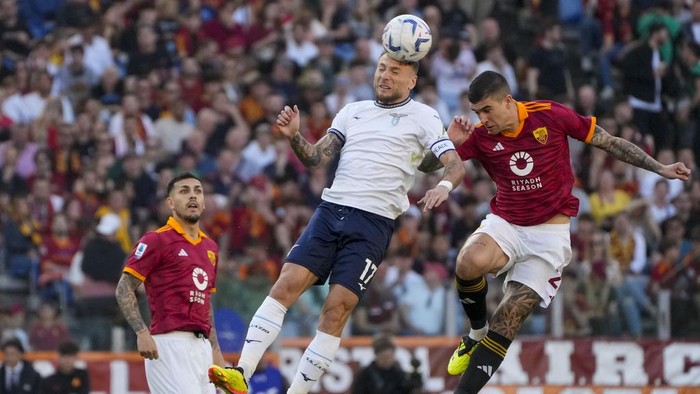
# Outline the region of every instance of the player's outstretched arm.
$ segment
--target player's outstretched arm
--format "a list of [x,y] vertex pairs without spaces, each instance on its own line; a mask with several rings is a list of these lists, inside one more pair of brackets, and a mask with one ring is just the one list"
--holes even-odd
[[278,116],[276,122],[282,134],[289,139],[292,148],[295,154],[300,160],[305,167],[310,169],[319,167],[326,164],[334,158],[340,151],[342,147],[342,143],[338,137],[334,134],[330,133],[323,137],[315,144],[310,143],[299,133],[300,123],[300,116],[298,107],[296,105],[292,108],[285,106]]
[[443,153],[440,157],[440,162],[444,165],[445,169],[441,182],[434,188],[427,191],[425,195],[417,204],[424,204],[424,212],[438,206],[449,198],[449,193],[453,190],[454,186],[459,184],[464,176],[465,172],[464,165],[456,151],[452,150]]
[[647,154],[640,148],[634,144],[624,139],[610,135],[601,126],[596,125],[590,144],[604,150],[620,160],[663,176],[669,179],[675,179],[688,180],[691,171],[682,163],[678,162],[670,165],[663,165]]
[[137,345],[139,353],[144,357],[150,359],[158,359],[158,354],[157,349],[154,341],[150,334],[149,330],[139,310],[136,294],[136,290],[142,283],[139,279],[128,273],[123,273],[117,285],[116,294],[116,300],[124,317],[137,335]]
[[212,346],[213,364],[225,367],[225,362],[220,346],[218,342],[217,333],[215,328],[214,311],[214,306],[210,302],[210,329],[209,340]]

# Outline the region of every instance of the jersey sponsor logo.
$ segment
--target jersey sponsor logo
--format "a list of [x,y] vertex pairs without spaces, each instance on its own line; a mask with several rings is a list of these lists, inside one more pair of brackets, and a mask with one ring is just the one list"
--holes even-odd
[[184,249],[181,249],[179,253],[178,252],[178,256],[184,257],[188,257],[188,255]]
[[391,124],[395,126],[396,124],[397,126],[399,122],[402,117],[404,117],[408,116],[408,114],[396,113],[391,113],[388,115],[392,116],[392,119]]
[[216,255],[213,251],[209,250],[207,251],[207,255],[210,261],[213,266],[216,266]]
[[147,244],[143,243],[140,242],[137,246],[134,254],[137,259],[141,258],[145,252],[148,246]]
[[193,270],[192,277],[195,285],[200,291],[204,291],[207,287],[208,283],[208,276],[206,272],[201,268],[198,267]]
[[534,161],[531,155],[526,152],[521,151],[513,154],[510,159],[509,164],[511,171],[515,174],[522,177],[529,175],[533,169],[534,165]]
[[533,131],[533,135],[538,142],[542,144],[546,143],[548,139],[548,132],[546,127],[542,127],[538,128]]
[[502,142],[498,142],[492,150],[495,151],[500,151],[504,150],[504,148],[502,144],[500,143]]

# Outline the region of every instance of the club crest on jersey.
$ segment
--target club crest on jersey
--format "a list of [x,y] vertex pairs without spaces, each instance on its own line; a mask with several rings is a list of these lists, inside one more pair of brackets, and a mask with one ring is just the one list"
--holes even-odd
[[137,259],[141,258],[145,252],[147,248],[147,244],[143,243],[139,243],[137,246],[134,254]]
[[207,252],[208,257],[210,261],[213,266],[216,266],[216,256],[214,252],[209,250]]
[[533,135],[538,142],[542,144],[546,143],[548,139],[548,132],[546,127],[542,127],[538,128],[533,131]]
[[392,119],[391,124],[395,126],[396,124],[397,126],[399,122],[402,117],[404,117],[408,116],[407,114],[395,113],[391,113],[388,115],[392,116]]

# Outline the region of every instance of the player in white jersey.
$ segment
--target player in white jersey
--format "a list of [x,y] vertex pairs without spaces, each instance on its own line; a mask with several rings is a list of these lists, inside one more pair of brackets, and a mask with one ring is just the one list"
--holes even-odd
[[[339,163],[333,185],[322,193],[322,200],[304,232],[288,253],[279,278],[251,321],[237,367],[226,369],[213,365],[208,373],[213,383],[228,393],[246,393],[248,388],[247,382],[264,353],[278,335],[287,309],[311,286],[329,280],[330,289],[322,310],[316,335],[305,351],[288,392],[292,394],[308,393],[321,376],[330,366],[340,343],[340,335],[351,313],[370,283],[383,258],[393,233],[395,219],[409,207],[407,193],[413,184],[416,170],[426,153],[431,150],[445,166],[444,178],[419,201],[427,210],[444,202],[455,184],[462,180],[464,168],[452,144],[443,133],[442,123],[436,111],[411,99],[410,94],[417,81],[418,64],[397,62],[385,54],[379,57],[374,77],[375,101],[364,101],[348,104],[336,115],[326,135],[313,146],[299,134],[300,123],[298,107],[284,107],[276,122],[289,141],[296,155],[308,169],[325,165],[339,155]],[[449,128],[464,129],[466,125],[457,117]]]

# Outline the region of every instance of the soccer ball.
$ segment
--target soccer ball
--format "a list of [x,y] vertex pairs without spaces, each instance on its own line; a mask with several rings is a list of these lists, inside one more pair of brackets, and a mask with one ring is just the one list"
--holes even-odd
[[416,62],[425,57],[431,47],[432,41],[432,37],[430,29],[424,20],[416,16],[408,14],[404,14],[395,17],[388,22],[384,29],[382,36],[383,47],[390,57],[398,61],[405,62]]

